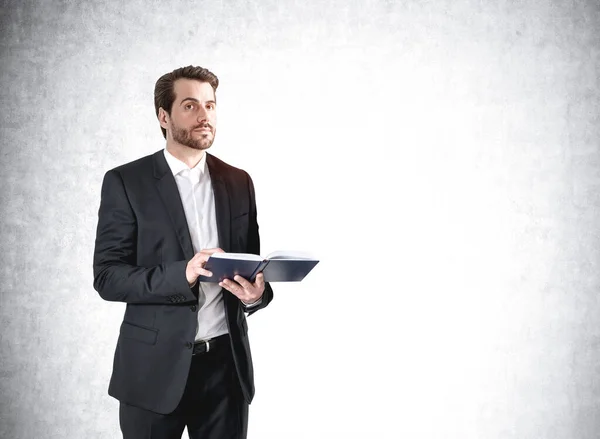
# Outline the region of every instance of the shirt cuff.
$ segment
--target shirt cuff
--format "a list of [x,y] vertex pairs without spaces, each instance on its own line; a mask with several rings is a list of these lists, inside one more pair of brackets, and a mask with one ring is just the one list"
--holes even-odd
[[243,305],[247,308],[251,308],[260,304],[261,302],[262,304],[262,297],[256,301],[250,304],[247,303],[243,301],[241,301]]

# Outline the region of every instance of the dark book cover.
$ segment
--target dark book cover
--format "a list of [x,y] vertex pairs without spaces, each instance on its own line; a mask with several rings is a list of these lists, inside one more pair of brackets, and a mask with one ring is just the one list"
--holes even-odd
[[217,283],[226,278],[233,280],[234,276],[238,274],[244,278],[254,283],[257,268],[263,263],[261,261],[237,259],[214,258],[210,257],[205,265],[205,268],[213,273],[212,277],[199,276],[197,281],[204,282],[213,282]]
[[205,268],[213,273],[212,277],[198,276],[199,282],[213,282],[217,283],[226,278],[233,280],[235,275],[239,275],[248,280],[254,282],[257,274],[263,271],[266,282],[297,282],[303,280],[306,275],[316,266],[319,261],[311,258],[303,258],[287,256],[281,252],[275,252],[264,259],[259,255],[243,254],[235,254],[219,253],[210,257],[205,264]]
[[266,282],[297,282],[303,280],[306,275],[316,266],[319,261],[314,260],[270,259],[263,271],[264,277]]

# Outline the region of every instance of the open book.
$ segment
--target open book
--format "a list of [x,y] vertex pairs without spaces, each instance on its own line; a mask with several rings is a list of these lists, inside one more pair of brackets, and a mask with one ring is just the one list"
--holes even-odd
[[265,282],[279,282],[300,281],[316,266],[319,261],[304,253],[277,251],[263,257],[258,255],[241,253],[215,253],[211,255],[205,264],[205,268],[213,273],[212,277],[199,276],[198,281],[203,282],[219,282],[225,278],[232,279],[238,274],[253,283],[258,273],[263,272]]

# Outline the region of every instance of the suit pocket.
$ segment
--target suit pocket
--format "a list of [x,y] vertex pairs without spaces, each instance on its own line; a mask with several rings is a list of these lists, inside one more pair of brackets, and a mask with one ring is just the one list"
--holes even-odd
[[149,328],[141,326],[124,321],[121,326],[120,332],[120,336],[123,338],[132,339],[144,343],[152,345],[156,344],[158,330],[153,328]]
[[237,215],[231,219],[231,224],[232,228],[235,228],[243,226],[247,226],[249,217],[248,212],[246,212],[239,215]]
[[243,212],[243,213],[235,215],[236,216],[232,217],[232,221],[234,221],[242,218],[247,217],[248,213],[249,212]]

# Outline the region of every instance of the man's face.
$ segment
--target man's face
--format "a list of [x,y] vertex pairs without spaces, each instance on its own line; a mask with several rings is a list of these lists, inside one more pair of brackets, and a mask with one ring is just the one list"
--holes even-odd
[[166,128],[168,132],[167,137],[180,144],[198,150],[208,149],[213,143],[216,131],[216,102],[213,88],[209,83],[196,80],[184,79],[177,79],[174,84],[175,97]]

